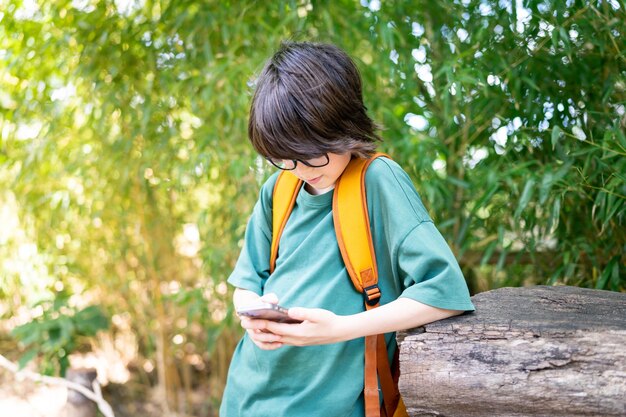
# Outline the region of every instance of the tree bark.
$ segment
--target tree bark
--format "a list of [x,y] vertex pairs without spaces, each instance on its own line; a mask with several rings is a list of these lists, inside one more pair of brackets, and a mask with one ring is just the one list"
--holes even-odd
[[478,294],[471,298],[477,311],[398,333],[401,374],[399,386],[410,416],[472,417],[477,416],[544,416],[548,417],[601,416],[626,416],[626,294],[564,286],[556,287],[539,286],[526,288],[503,288]]

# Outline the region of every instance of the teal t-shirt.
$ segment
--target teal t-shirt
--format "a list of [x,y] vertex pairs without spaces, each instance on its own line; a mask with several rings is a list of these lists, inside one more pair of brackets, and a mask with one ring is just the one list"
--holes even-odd
[[[356,314],[364,310],[362,295],[355,290],[343,263],[335,234],[332,215],[332,191],[321,195],[311,195],[302,187],[280,241],[275,271],[269,275],[269,263],[272,228],[272,192],[278,174],[274,174],[263,186],[247,227],[244,246],[228,282],[234,286],[261,294],[272,292],[277,294],[281,305],[288,307],[324,308],[340,315]],[[220,417],[289,417],[330,416],[363,417],[364,338],[339,343],[304,347],[284,346],[276,350],[268,351],[257,348],[246,334],[235,349],[220,410]],[[406,297],[435,307],[465,311],[474,310],[465,281],[453,254],[429,217],[409,177],[395,162],[385,158],[378,158],[370,166],[366,174],[367,202],[382,295],[381,304],[386,304],[400,297]],[[395,333],[385,335],[391,359],[396,348]]]

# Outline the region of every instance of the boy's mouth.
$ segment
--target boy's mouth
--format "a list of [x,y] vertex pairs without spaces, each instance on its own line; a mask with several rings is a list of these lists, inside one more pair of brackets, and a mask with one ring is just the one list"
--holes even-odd
[[322,177],[323,176],[319,176],[312,179],[306,180],[307,183],[311,185],[313,185],[320,181]]

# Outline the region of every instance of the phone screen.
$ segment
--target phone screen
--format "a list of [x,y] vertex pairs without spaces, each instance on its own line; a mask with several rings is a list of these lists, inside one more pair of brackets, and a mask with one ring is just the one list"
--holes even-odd
[[285,323],[302,323],[288,316],[287,309],[277,305],[269,303],[260,303],[243,307],[237,310],[237,315],[258,319],[263,319]]

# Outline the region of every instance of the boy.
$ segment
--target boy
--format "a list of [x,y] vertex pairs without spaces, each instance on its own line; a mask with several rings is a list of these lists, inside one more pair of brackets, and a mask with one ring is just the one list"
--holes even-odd
[[277,175],[273,175],[263,186],[247,227],[244,247],[228,282],[235,286],[234,305],[240,308],[259,300],[289,306],[289,317],[304,321],[298,325],[241,317],[241,325],[246,331],[234,354],[220,411],[221,417],[363,416],[364,336],[385,333],[390,359],[396,348],[395,331],[415,327],[474,309],[463,277],[451,251],[429,217],[407,174],[389,158],[378,158],[371,163],[365,177],[370,224],[379,275],[380,307],[364,312],[362,295],[354,289],[340,254],[332,218],[332,189],[352,157],[370,157],[380,139],[362,101],[361,80],[356,66],[346,54],[334,45],[306,43],[283,43],[261,72],[251,106],[249,124],[249,137],[256,150],[278,169],[290,170],[304,182],[281,238],[275,268],[270,275],[270,247],[272,239],[272,194]]

